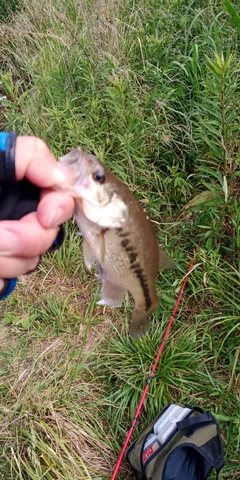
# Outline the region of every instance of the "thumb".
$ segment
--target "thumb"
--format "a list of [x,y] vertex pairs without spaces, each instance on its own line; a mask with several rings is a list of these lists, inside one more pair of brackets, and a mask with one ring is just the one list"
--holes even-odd
[[16,138],[15,157],[15,168],[17,181],[22,180],[24,177],[34,184],[42,188],[46,188],[61,184],[65,182],[69,173],[68,168],[58,163],[45,143],[40,138],[27,136],[20,136]]

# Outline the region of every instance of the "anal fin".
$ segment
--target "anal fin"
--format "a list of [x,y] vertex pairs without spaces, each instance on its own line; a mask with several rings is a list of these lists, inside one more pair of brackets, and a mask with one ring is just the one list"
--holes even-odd
[[97,303],[100,305],[107,305],[111,307],[121,307],[124,295],[126,295],[126,290],[114,284],[108,280],[107,279],[103,281],[103,283],[101,293],[101,299]]

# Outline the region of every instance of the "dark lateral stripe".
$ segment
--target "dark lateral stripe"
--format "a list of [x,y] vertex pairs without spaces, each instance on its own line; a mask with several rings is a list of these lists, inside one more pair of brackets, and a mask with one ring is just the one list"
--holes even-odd
[[133,264],[136,260],[138,255],[136,251],[132,251],[132,253],[131,251],[129,255],[130,261],[130,263]]
[[133,270],[140,282],[143,290],[146,306],[147,311],[152,305],[148,285],[146,279],[146,278],[141,267],[139,268],[137,268],[133,269]]
[[146,278],[139,262],[136,262],[138,255],[135,248],[130,244],[130,240],[126,238],[125,239],[121,241],[121,244],[124,249],[129,253],[129,258],[131,266],[130,267],[133,271],[139,280],[142,288],[146,305],[146,309],[148,310],[152,305],[150,294]]
[[123,238],[128,237],[129,233],[130,232],[122,232],[122,228],[119,228],[118,231],[118,235]]
[[121,241],[121,244],[126,250],[127,248],[128,247],[130,243],[129,239],[125,238],[125,239]]
[[130,247],[126,247],[125,250],[128,252],[135,252],[135,248],[132,246],[128,246]]

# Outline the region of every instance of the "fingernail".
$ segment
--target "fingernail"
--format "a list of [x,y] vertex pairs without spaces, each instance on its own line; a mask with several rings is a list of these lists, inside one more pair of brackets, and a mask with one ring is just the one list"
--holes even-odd
[[44,223],[46,228],[52,228],[56,227],[65,222],[66,218],[66,214],[65,209],[61,207],[57,207],[54,211],[49,211],[48,213],[48,217]]
[[0,230],[0,255],[10,255],[15,253],[17,249],[17,245],[18,241],[16,235],[13,233],[6,230]]
[[67,175],[67,171],[65,167],[59,164],[60,165],[56,166],[54,174],[55,178],[55,184],[58,185],[59,185],[66,182]]

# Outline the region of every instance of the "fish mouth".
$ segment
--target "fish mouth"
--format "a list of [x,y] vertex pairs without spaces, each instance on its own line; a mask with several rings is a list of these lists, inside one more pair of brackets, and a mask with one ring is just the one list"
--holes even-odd
[[90,183],[89,178],[87,172],[87,161],[84,157],[84,152],[81,147],[77,147],[64,156],[59,158],[59,162],[67,168],[69,173],[68,176],[68,180],[67,184],[62,185],[62,188],[70,194],[77,199],[82,199],[82,194],[78,193],[83,190],[88,190],[90,187]]
[[[100,178],[105,178],[105,169],[99,160],[94,156],[83,151],[81,147],[77,147],[66,155],[60,158],[59,161],[68,168],[70,177],[66,188],[66,184],[61,188],[67,189],[70,194],[75,198],[79,200],[84,199],[93,206],[97,206],[97,204],[104,206],[111,201],[111,196],[109,191],[109,187],[106,181],[102,182]],[[99,180],[95,178],[95,176],[99,176]]]
[[[107,173],[107,169],[103,165],[95,156],[88,154],[78,147],[60,159],[60,162],[67,167],[71,172],[71,180],[66,187],[61,187],[75,199],[85,215],[87,219],[104,228],[119,228],[126,224],[128,217],[128,207],[123,200],[114,183],[109,182],[106,177]],[[79,207],[76,204],[76,213]]]
[[71,169],[72,175],[71,182],[71,186],[69,191],[74,198],[79,201],[83,201],[88,203],[89,207],[96,207],[95,203],[93,199],[93,188],[92,171],[92,167],[91,162],[89,165],[89,160],[85,153],[81,148],[82,147],[78,147],[60,160]]
[[79,146],[76,150],[78,151],[78,160],[74,165],[74,188],[76,192],[76,194],[81,190],[88,190],[90,187],[90,183],[89,176],[87,170],[87,161],[84,155],[83,151]]

